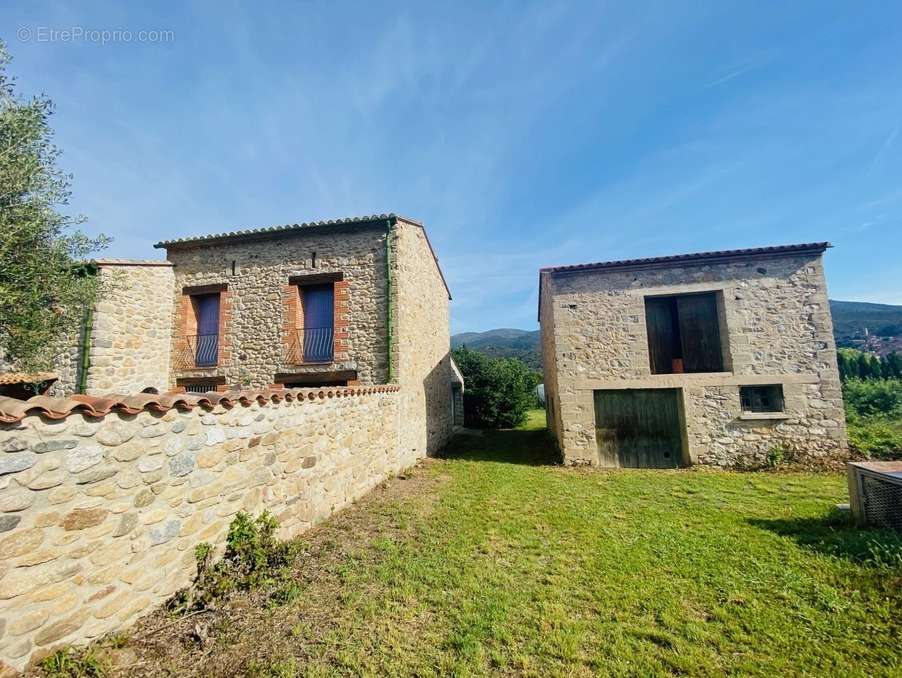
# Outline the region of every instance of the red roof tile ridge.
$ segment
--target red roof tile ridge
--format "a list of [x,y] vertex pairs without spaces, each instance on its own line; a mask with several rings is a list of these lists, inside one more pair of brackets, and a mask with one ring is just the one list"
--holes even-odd
[[238,403],[248,407],[255,401],[261,405],[298,401],[312,401],[339,397],[362,396],[400,391],[400,387],[394,384],[364,386],[293,388],[273,388],[234,390],[201,394],[170,393],[160,394],[147,393],[90,395],[78,394],[63,398],[40,395],[24,400],[0,395],[0,424],[16,424],[28,415],[38,414],[49,419],[60,420],[74,414],[82,414],[92,417],[102,418],[113,411],[129,414],[136,414],[143,411],[164,412],[173,409],[188,411],[198,406],[210,409],[220,405],[229,409]]

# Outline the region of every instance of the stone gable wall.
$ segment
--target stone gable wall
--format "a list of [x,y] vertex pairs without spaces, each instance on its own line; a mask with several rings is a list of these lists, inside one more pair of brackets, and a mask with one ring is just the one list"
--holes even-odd
[[[167,253],[175,268],[174,303],[177,310],[183,305],[182,292],[184,287],[228,284],[229,311],[221,341],[228,343],[228,359],[216,368],[173,372],[172,387],[177,377],[223,377],[229,386],[258,388],[272,385],[276,373],[322,371],[324,366],[310,367],[288,365],[285,361],[285,334],[292,302],[285,297],[290,276],[339,272],[343,274],[342,294],[336,297],[336,308],[343,317],[336,331],[343,332],[331,370],[356,369],[361,385],[387,382],[386,334],[385,229],[372,228],[328,233],[301,233],[248,242],[207,243],[188,248],[174,248]],[[168,323],[172,333],[174,368],[178,363],[180,343],[185,332],[184,323],[175,315]],[[346,319],[347,327],[339,327]]]
[[546,424],[553,439],[559,444],[561,436],[561,401],[557,363],[557,356],[555,335],[554,331],[545,331],[545,328],[553,329],[553,307],[554,303],[553,284],[548,276],[540,275],[541,301],[539,312],[539,320],[542,330],[540,334],[541,349],[543,354],[543,378],[545,393]]
[[[755,257],[731,263],[701,263],[641,270],[600,270],[553,276],[544,273],[542,332],[543,336],[544,359],[557,378],[549,393],[558,398],[561,422],[555,433],[567,463],[599,463],[595,435],[593,391],[600,388],[641,388],[668,387],[681,388],[691,462],[743,467],[763,460],[767,450],[779,445],[799,457],[819,457],[847,452],[841,391],[825,280],[820,255]],[[644,305],[645,295],[675,294],[714,291],[722,294],[726,371],[717,375],[652,375],[650,367]],[[739,385],[783,383],[788,419],[740,421]]]
[[399,221],[394,230],[394,250],[393,273],[395,283],[393,343],[397,379],[402,388],[401,408],[404,413],[403,441],[411,459],[438,452],[450,437],[453,428],[452,391],[453,370],[451,366],[449,320],[449,296],[426,239],[425,231],[420,226]]
[[282,537],[291,537],[361,496],[381,481],[415,462],[399,442],[399,392],[392,386],[329,392],[312,389],[284,391],[297,399],[189,410],[145,411],[132,415],[111,412],[100,419],[73,412],[59,421],[31,414],[0,427],[0,661],[16,669],[64,644],[81,643],[128,625],[192,581],[195,567],[194,545],[205,540],[222,548],[229,523],[240,509],[256,515],[266,508],[278,518]]
[[[110,393],[135,393],[151,387],[163,393],[168,387],[172,314],[171,293],[174,278],[172,266],[167,262],[117,260],[98,262],[98,269],[105,292],[94,308],[88,335],[88,368],[85,392],[89,394]],[[49,396],[63,397],[76,393],[79,379],[82,335],[80,330],[62,339],[54,368],[58,378],[48,391]]]

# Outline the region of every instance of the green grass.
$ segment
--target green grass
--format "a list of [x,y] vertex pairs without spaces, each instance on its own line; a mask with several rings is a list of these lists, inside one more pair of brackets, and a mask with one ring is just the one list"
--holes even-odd
[[146,664],[169,674],[334,675],[761,675],[902,675],[902,538],[888,532],[855,530],[832,506],[846,499],[845,479],[839,474],[766,473],[744,474],[708,471],[589,471],[549,465],[550,447],[541,413],[532,413],[526,427],[458,439],[446,459],[431,461],[330,520],[303,540],[296,582],[302,592],[275,608],[265,595],[232,609],[213,650],[181,649],[178,643],[165,643],[167,655],[145,658]]

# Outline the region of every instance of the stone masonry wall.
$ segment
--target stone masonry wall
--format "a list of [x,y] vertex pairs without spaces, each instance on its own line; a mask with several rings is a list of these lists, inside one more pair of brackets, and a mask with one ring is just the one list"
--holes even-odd
[[[97,264],[105,292],[95,307],[91,321],[86,388],[86,393],[135,393],[151,387],[163,393],[168,386],[172,313],[171,294],[174,279],[172,265],[166,261],[122,260],[99,260]],[[59,378],[49,393],[60,398],[77,392],[80,366],[81,332],[64,340],[55,366]]]
[[86,390],[87,394],[114,393],[135,393],[150,388],[163,392],[167,390],[170,359],[173,271],[171,264],[163,262],[107,263],[100,262],[100,275],[110,291],[95,307],[91,332],[90,353]]
[[[841,390],[821,256],[803,254],[790,256],[757,257],[729,263],[703,263],[639,270],[596,270],[564,275],[543,274],[543,300],[549,307],[542,317],[542,335],[553,333],[553,341],[543,336],[544,361],[556,374],[561,423],[556,437],[568,463],[599,463],[595,434],[593,391],[600,388],[680,388],[687,427],[689,462],[743,467],[762,460],[767,450],[780,445],[798,457],[816,457],[847,452]],[[725,325],[725,372],[706,375],[651,375],[644,310],[644,296],[652,294],[673,294],[714,291],[722,297],[722,321]],[[739,386],[782,383],[786,402],[785,418],[740,419]]]
[[541,305],[539,309],[539,321],[542,328],[540,335],[541,348],[543,355],[543,378],[545,393],[546,424],[551,435],[555,442],[560,446],[561,435],[560,392],[558,382],[557,355],[553,319],[553,308],[555,301],[553,290],[553,282],[549,276],[541,275],[540,279],[541,295]]
[[[80,643],[126,626],[193,580],[195,544],[205,540],[222,547],[229,523],[240,509],[256,514],[266,508],[278,518],[283,538],[293,536],[361,495],[414,461],[399,444],[399,395],[395,386],[360,389],[301,389],[252,395],[242,401],[188,410],[144,411],[132,415],[111,412],[97,419],[74,411],[58,421],[31,414],[0,427],[0,660],[17,669],[64,644]],[[73,401],[55,401],[71,408]]]
[[[221,341],[228,344],[228,359],[215,368],[174,371],[171,387],[178,377],[224,377],[227,385],[256,388],[272,385],[275,374],[325,369],[288,365],[285,360],[286,288],[290,276],[342,272],[345,282],[337,287],[336,308],[348,321],[340,340],[345,351],[337,351],[331,370],[357,369],[360,384],[387,382],[386,334],[385,229],[376,228],[319,233],[301,233],[246,242],[203,243],[195,247],[176,247],[168,250],[168,257],[175,267],[174,304],[181,309],[183,287],[228,284],[229,311]],[[173,368],[177,367],[179,342],[186,332],[182,322],[173,321]]]
[[395,362],[398,382],[402,387],[401,408],[405,424],[402,433],[406,453],[413,459],[438,452],[450,438],[453,429],[452,386],[449,322],[449,295],[432,254],[423,227],[399,220],[394,230],[395,325],[393,334]]

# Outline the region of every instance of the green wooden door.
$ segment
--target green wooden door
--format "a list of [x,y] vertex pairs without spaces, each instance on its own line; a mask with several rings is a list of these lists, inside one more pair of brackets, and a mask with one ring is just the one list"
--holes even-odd
[[599,390],[594,393],[597,441],[600,458],[603,464],[637,468],[672,468],[680,466],[682,458],[682,442],[677,389],[631,389],[627,390]]

